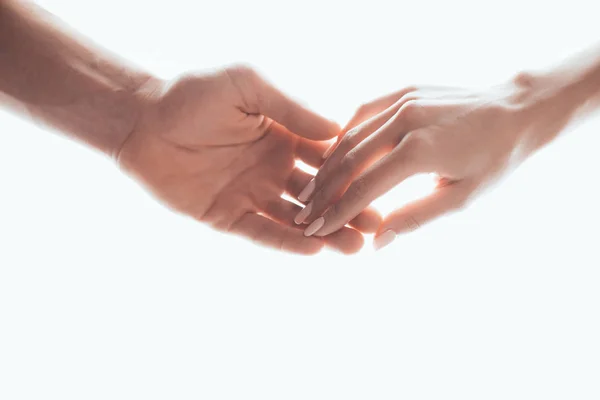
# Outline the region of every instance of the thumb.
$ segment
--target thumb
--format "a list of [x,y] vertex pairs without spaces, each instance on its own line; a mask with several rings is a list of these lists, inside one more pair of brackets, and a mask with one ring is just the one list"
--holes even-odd
[[253,69],[245,66],[229,67],[227,71],[232,81],[240,90],[245,101],[243,111],[250,114],[261,114],[279,123],[295,134],[313,140],[325,140],[335,137],[340,131],[339,125],[314,112],[303,106],[282,92],[264,78]]
[[437,218],[445,214],[462,209],[468,197],[469,192],[459,183],[455,183],[438,189],[432,194],[426,197],[410,203],[386,216],[374,238],[374,248],[378,250],[394,241],[397,235],[414,231]]

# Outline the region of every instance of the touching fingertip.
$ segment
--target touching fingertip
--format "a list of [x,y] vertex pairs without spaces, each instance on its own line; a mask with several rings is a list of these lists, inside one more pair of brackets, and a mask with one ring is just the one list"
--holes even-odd
[[300,211],[294,219],[294,222],[298,225],[302,224],[307,218],[310,214],[312,209],[312,202],[305,207]]
[[373,244],[376,251],[382,249],[382,248],[387,246],[392,243],[395,239],[396,237],[396,233],[391,230],[387,230],[380,235],[376,237],[375,238]]
[[323,226],[325,222],[324,217],[320,217],[314,221],[305,229],[304,234],[305,236],[309,237],[313,235],[320,230]]
[[298,200],[302,202],[304,202],[308,199],[315,189],[316,185],[316,184],[314,177],[300,193],[298,196]]

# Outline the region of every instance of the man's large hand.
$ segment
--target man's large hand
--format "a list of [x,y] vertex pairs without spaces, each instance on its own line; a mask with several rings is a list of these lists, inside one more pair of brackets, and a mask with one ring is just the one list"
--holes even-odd
[[[297,159],[318,169],[327,145],[322,141],[335,136],[339,131],[337,125],[302,107],[280,92],[248,67],[233,67],[210,74],[186,75],[168,83],[156,84],[148,106],[137,127],[124,144],[118,156],[120,166],[141,181],[147,188],[173,209],[210,224],[216,229],[242,235],[268,246],[303,254],[317,253],[325,243],[345,253],[357,252],[362,246],[363,238],[357,230],[346,228],[324,238],[305,237],[292,220],[301,207],[280,197],[284,192],[295,198],[313,177],[294,166]],[[350,223],[362,232],[375,232],[381,218],[372,210],[366,210]]]

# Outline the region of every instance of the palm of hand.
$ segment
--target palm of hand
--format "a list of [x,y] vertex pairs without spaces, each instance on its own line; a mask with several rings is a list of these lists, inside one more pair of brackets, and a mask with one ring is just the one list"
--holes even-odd
[[[123,168],[138,178],[147,188],[172,209],[209,224],[219,230],[240,234],[270,247],[301,253],[314,253],[323,246],[324,240],[304,237],[301,230],[293,225],[293,217],[302,208],[281,198],[281,194],[286,192],[294,198],[313,176],[295,168],[296,158],[317,168],[322,160],[323,144],[296,136],[281,125],[260,114],[240,111],[249,102],[225,71],[211,75],[191,76],[180,79],[156,94],[157,100],[123,148],[120,155],[120,162]],[[362,234],[345,227],[341,232],[324,239],[328,244],[345,252],[356,252],[362,245]]]

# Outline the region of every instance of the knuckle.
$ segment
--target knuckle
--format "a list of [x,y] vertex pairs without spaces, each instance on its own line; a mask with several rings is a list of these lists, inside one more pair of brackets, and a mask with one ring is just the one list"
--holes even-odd
[[409,95],[414,93],[418,91],[419,89],[420,88],[416,85],[410,85],[406,86],[397,93],[401,94],[401,97]]
[[354,198],[360,200],[366,198],[368,194],[370,188],[368,182],[363,178],[359,178],[351,184],[348,190],[350,195]]
[[332,204],[323,215],[325,219],[329,223],[331,223],[338,220],[338,217],[340,212],[339,203],[335,202],[337,203]]
[[402,96],[398,101],[396,104],[400,106],[420,100],[421,97],[415,92],[408,92]]
[[404,221],[405,225],[407,230],[411,231],[415,231],[421,227],[420,223],[412,216],[407,216]]
[[398,149],[399,155],[397,162],[403,165],[414,165],[419,164],[421,168],[427,168],[431,167],[431,162],[433,162],[434,157],[432,157],[432,153],[429,142],[423,135],[417,134],[417,132],[409,132],[401,141],[401,145]]
[[533,74],[530,72],[526,71],[522,71],[515,76],[514,81],[516,85],[520,87],[525,89],[529,89],[533,87],[535,79]]
[[340,169],[344,172],[351,171],[355,169],[357,165],[357,155],[355,151],[349,151],[349,152],[345,154],[340,163]]
[[358,125],[348,130],[345,134],[342,139],[342,141],[350,142],[354,140],[359,133],[360,131],[360,125]]
[[404,137],[403,142],[403,146],[405,151],[408,156],[414,156],[419,154],[423,151],[426,146],[426,142],[422,136],[417,134],[414,132],[410,132]]
[[336,169],[330,174],[328,174],[327,178],[323,177],[317,184],[320,189],[315,194],[311,200],[313,204],[313,213],[323,209],[326,205],[330,204],[332,200],[340,196],[343,192],[343,191],[351,181],[353,176],[353,172],[351,168],[346,165],[347,161],[342,161]]
[[396,93],[399,95],[394,105],[397,107],[400,107],[407,102],[416,100],[421,99],[418,92],[418,88],[414,86],[408,86]]
[[368,114],[372,106],[371,103],[367,102],[368,103],[362,103],[356,110],[354,117],[360,117],[366,114]]
[[416,99],[410,99],[404,103],[398,112],[398,118],[401,123],[405,126],[413,126],[418,124],[422,119],[424,115],[424,106]]
[[359,142],[357,137],[359,130],[358,128],[353,128],[347,132],[340,141],[336,150],[345,154],[352,150]]

